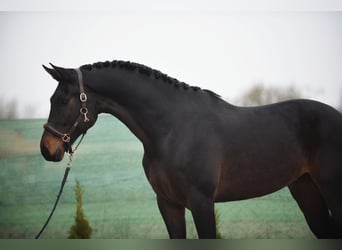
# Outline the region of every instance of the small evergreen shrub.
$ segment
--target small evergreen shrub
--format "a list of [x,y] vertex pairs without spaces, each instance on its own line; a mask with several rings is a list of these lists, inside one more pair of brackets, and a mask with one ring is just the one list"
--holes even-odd
[[92,229],[89,224],[88,220],[86,219],[85,218],[82,206],[82,190],[79,182],[76,178],[76,185],[75,190],[77,205],[75,220],[75,224],[71,226],[69,230],[69,234],[68,238],[71,239],[87,239],[91,238],[92,233]]
[[221,233],[220,232],[221,222],[219,211],[216,207],[214,211],[215,212],[215,216],[216,228],[216,239],[221,239],[223,238]]

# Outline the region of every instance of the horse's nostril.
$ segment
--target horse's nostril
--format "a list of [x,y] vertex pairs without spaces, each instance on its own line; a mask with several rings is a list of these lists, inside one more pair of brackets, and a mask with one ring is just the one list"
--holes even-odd
[[62,153],[63,152],[59,149],[57,149],[55,154],[54,158],[57,160],[61,159]]
[[51,156],[49,151],[45,146],[41,146],[41,152],[45,159],[49,160],[50,158],[51,160]]

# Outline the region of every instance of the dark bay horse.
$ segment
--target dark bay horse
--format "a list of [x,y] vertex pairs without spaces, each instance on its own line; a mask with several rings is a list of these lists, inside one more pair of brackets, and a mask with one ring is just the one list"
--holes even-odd
[[214,210],[214,203],[246,199],[266,195],[287,186],[302,211],[311,230],[318,238],[342,238],[342,115],[334,109],[324,104],[308,100],[296,100],[258,107],[238,107],[227,103],[213,92],[188,85],[151,68],[132,62],[114,61],[82,66],[78,69],[67,69],[54,66],[44,69],[60,83],[51,98],[51,110],[40,144],[42,154],[48,161],[60,161],[76,139],[94,125],[99,113],[110,113],[122,121],[142,143],[144,150],[143,165],[147,178],[156,194],[158,206],[171,238],[186,238],[185,207],[191,211],[199,238],[215,238],[216,234]]

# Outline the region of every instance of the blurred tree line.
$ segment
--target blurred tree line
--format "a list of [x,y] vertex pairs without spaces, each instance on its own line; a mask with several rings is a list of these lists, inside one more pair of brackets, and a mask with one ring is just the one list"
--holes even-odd
[[[256,106],[269,104],[288,100],[302,98],[302,95],[299,90],[294,87],[295,86],[290,86],[282,88],[276,87],[266,87],[262,84],[256,84],[239,97],[237,101],[237,105],[248,106]],[[342,93],[341,93],[339,105],[340,106],[336,107],[342,114]]]
[[2,97],[0,97],[0,118],[7,119],[14,119],[18,117],[18,113],[17,111],[18,107],[17,102],[15,99],[9,100],[7,100]]
[[275,87],[266,87],[262,84],[257,84],[253,86],[242,95],[237,102],[239,105],[246,106],[256,106],[274,103],[288,100],[301,98],[300,92],[295,87],[291,86],[283,88]]

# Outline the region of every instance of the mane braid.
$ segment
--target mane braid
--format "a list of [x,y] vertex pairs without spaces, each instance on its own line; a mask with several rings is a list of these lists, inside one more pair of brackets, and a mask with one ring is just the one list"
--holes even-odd
[[[115,60],[111,62],[107,61],[103,62],[98,62],[91,64],[86,64],[79,67],[83,70],[92,71],[90,70],[97,69],[107,68],[109,67],[116,68],[116,67],[129,70],[132,71],[136,70],[140,73],[149,77],[152,76],[156,79],[161,79],[166,83],[174,85],[177,89],[182,87],[185,91],[190,89],[194,91],[197,91],[202,90],[201,88],[196,86],[191,86],[187,84],[169,76],[168,75],[144,65],[128,61]],[[202,89],[206,92],[212,96],[217,97],[215,98],[220,98],[220,96],[212,91],[206,89]]]

